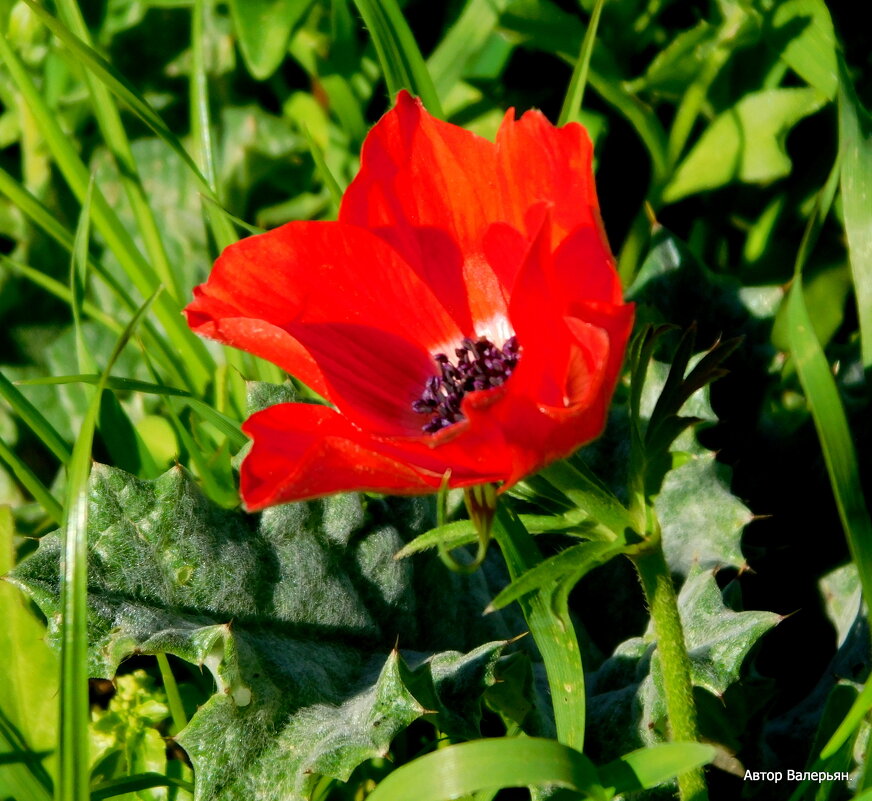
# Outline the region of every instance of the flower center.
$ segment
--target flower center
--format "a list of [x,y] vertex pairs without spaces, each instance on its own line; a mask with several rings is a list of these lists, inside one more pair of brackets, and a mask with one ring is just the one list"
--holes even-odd
[[455,349],[456,359],[453,363],[445,353],[436,353],[433,358],[441,370],[441,376],[433,376],[428,379],[420,399],[411,404],[416,413],[430,415],[431,419],[421,429],[427,433],[434,433],[464,419],[461,409],[462,399],[468,392],[489,389],[502,385],[512,373],[520,359],[520,350],[516,336],[511,336],[500,349],[484,336],[476,340],[465,338],[461,347]]

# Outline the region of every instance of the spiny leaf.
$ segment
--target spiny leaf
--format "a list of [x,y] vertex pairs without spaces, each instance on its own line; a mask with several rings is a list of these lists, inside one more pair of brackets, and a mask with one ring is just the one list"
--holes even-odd
[[693,683],[708,690],[715,695],[722,696],[728,687],[739,679],[741,666],[750,650],[759,638],[782,619],[774,612],[760,611],[734,612],[724,604],[722,594],[711,571],[699,569],[690,573],[679,594],[679,609],[691,660]]
[[704,568],[727,566],[742,567],[745,563],[741,548],[742,531],[754,517],[746,506],[729,490],[729,468],[718,463],[713,452],[687,455],[686,461],[667,473],[653,505],[662,524],[664,550],[670,569],[686,575],[694,565]]
[[[427,524],[418,501],[363,502],[354,494],[276,508],[254,517],[222,509],[207,500],[184,470],[176,467],[153,482],[141,481],[117,469],[97,465],[91,475],[89,529],[89,655],[91,675],[111,676],[121,661],[132,653],[171,653],[213,672],[218,690],[177,737],[194,762],[197,775],[197,801],[304,799],[319,773],[344,780],[362,760],[385,754],[393,737],[414,719],[433,714],[442,732],[464,738],[477,736],[480,695],[496,680],[505,639],[524,630],[520,622],[510,631],[502,620],[479,615],[492,593],[482,573],[468,577],[449,575],[437,564],[392,558],[403,542],[389,518]],[[57,641],[57,568],[61,541],[55,534],[44,536],[36,553],[16,568],[12,580],[28,592],[49,618],[49,641]],[[426,612],[435,605],[446,611],[435,620]],[[384,504],[401,503],[393,514]],[[402,655],[392,647],[399,637]],[[488,639],[468,653],[459,652]]]
[[[723,699],[726,690],[740,680],[743,664],[754,645],[763,634],[779,622],[780,617],[774,613],[761,611],[735,612],[727,607],[711,570],[693,569],[679,592],[678,605],[690,659],[693,684]],[[635,745],[656,743],[665,739],[665,707],[653,629],[650,625],[644,636],[624,641],[592,676],[590,709],[591,725],[601,729],[600,748],[623,750]],[[703,732],[703,736],[727,738],[727,732]]]

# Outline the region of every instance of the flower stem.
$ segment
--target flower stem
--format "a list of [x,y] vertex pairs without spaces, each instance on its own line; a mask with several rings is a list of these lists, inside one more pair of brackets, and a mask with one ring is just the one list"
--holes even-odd
[[[698,742],[697,721],[692,689],[690,660],[686,649],[674,585],[665,558],[659,536],[651,539],[644,548],[631,557],[638,572],[653,621],[662,673],[667,712],[672,741]],[[678,776],[679,794],[681,801],[707,801],[708,796],[702,767]]]
[[[558,740],[579,751],[583,750],[585,725],[585,692],[583,667],[578,642],[565,600],[559,604],[552,604],[550,596],[541,591],[526,595],[519,599],[527,624],[543,659],[551,694]],[[513,580],[540,562],[541,556],[530,535],[517,517],[503,504],[498,504],[493,527],[493,534],[499,545]]]

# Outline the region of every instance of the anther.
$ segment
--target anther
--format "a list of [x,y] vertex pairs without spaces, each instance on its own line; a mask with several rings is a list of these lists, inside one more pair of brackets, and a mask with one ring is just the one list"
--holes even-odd
[[434,433],[464,419],[461,409],[462,400],[466,393],[498,387],[506,381],[516,367],[520,357],[520,350],[516,337],[512,337],[504,343],[502,348],[498,348],[486,338],[482,337],[477,340],[465,337],[460,348],[455,348],[456,363],[452,364],[448,356],[442,352],[433,356],[441,374],[432,376],[427,379],[421,398],[412,404],[412,409],[417,413],[430,415],[431,419],[421,429],[427,433]]

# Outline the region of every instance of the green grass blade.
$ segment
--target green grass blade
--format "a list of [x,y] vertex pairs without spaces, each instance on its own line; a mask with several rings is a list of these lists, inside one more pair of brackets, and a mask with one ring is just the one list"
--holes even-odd
[[[667,158],[667,140],[666,133],[654,109],[642,101],[627,88],[626,76],[620,68],[621,59],[606,48],[601,40],[592,53],[588,81],[594,90],[629,122],[646,148],[652,161],[653,182],[660,185],[670,176],[670,170]],[[531,47],[555,54],[572,66],[577,63],[577,53],[566,45],[568,37],[555,35],[555,22],[550,19],[552,6],[531,2],[509,4],[507,12],[502,15],[499,24],[504,34]],[[564,34],[568,31],[581,38],[582,24],[576,15],[561,12],[556,31]]]
[[35,406],[0,372],[0,395],[18,416],[53,454],[64,464],[69,457],[71,450],[68,444]]
[[[170,395],[187,398],[193,397],[185,390],[159,383],[154,383],[121,377],[110,376],[106,381],[106,388],[122,391],[134,391],[152,394]],[[20,386],[62,385],[74,383],[97,384],[102,380],[100,374],[90,373],[56,376],[44,376],[22,380],[16,383]]]
[[[182,399],[206,421],[218,428],[228,439],[234,448],[239,448],[247,442],[248,438],[242,433],[238,423],[234,420],[185,390],[159,383],[153,383],[120,377],[108,376],[105,381],[106,388],[118,391],[131,391],[178,397]],[[94,385],[99,384],[102,380],[101,376],[94,374],[78,374],[80,375],[50,376],[23,380],[18,382],[20,386],[66,384],[79,382]]]
[[[206,204],[205,213],[217,247],[221,250],[238,239],[233,223],[235,219],[223,207],[218,196],[218,188],[209,104],[209,84],[204,50],[206,14],[211,12],[211,3],[206,0],[195,0],[191,10],[192,16],[191,37],[191,67],[189,87],[191,133],[197,149],[197,159],[201,170],[194,172],[197,177],[201,176],[206,185],[201,196]],[[173,137],[177,147],[186,152],[181,144]]]
[[[73,303],[70,288],[59,281],[44,274],[28,265],[18,262],[0,254],[0,265],[21,276],[68,304]],[[145,347],[160,360],[161,364],[169,373],[174,381],[185,384],[185,377],[167,344],[166,340],[161,337],[149,321],[143,321],[141,336]],[[124,328],[114,317],[86,299],[82,302],[82,310],[87,317],[99,323],[115,334],[120,334]],[[125,293],[122,303],[127,307],[135,308]],[[89,266],[94,267],[92,262]]]
[[232,225],[250,234],[258,235],[265,232],[265,229],[252,224],[230,213],[214,199],[203,195],[202,199],[208,208],[216,213],[223,215]]
[[[72,254],[75,240],[74,235],[58,222],[56,216],[5,171],[0,167],[0,190],[9,200],[65,250]],[[124,288],[112,275],[101,267],[99,263],[89,259],[89,269],[104,281],[130,311],[135,311],[136,306]]]
[[61,593],[62,597],[59,772],[55,801],[86,801],[89,797],[89,731],[87,628],[87,548],[86,537],[87,515],[87,484],[90,465],[90,455],[100,398],[97,392],[90,405],[70,461],[68,481],[63,558],[61,566]]
[[[564,602],[557,610],[546,593],[532,593],[519,598],[519,604],[544,662],[551,694],[558,741],[580,751],[583,749],[585,726],[585,697],[583,665],[574,627]],[[513,581],[541,562],[541,557],[529,534],[504,502],[498,504],[493,526],[493,535],[500,547]]]
[[816,243],[833,203],[839,183],[841,159],[838,155],[824,186],[819,193],[812,213],[802,237],[795,261],[794,270],[795,275],[801,274]]
[[172,734],[176,734],[188,724],[182,700],[174,674],[165,653],[158,653],[156,656],[173,723]]
[[622,538],[626,530],[633,527],[629,512],[607,488],[590,472],[565,460],[561,460],[540,471],[539,476],[559,490],[572,502],[586,513],[592,520],[608,529],[617,538]]
[[7,735],[3,722],[2,710],[0,710],[0,757],[0,790],[4,795],[11,794],[11,799],[26,799],[26,801],[51,801],[51,792],[36,776],[33,771],[33,759],[37,756],[27,751],[19,750],[14,742]]
[[599,773],[602,782],[607,786],[613,787],[617,793],[624,794],[656,787],[681,774],[694,770],[712,762],[717,752],[712,746],[698,743],[676,742],[660,744],[639,749],[623,756],[600,768]]
[[317,171],[329,193],[334,206],[335,213],[337,214],[342,201],[343,191],[335,177],[326,162],[320,148],[311,135],[307,126],[302,125],[301,129],[316,167]]
[[667,155],[667,135],[655,112],[635,96],[625,91],[614,74],[603,73],[592,67],[588,79],[589,83],[604,100],[620,112],[630,124],[646,148],[652,164],[652,181],[660,183],[666,180],[670,173]]
[[467,64],[481,49],[496,26],[500,15],[509,4],[507,0],[468,0],[456,21],[448,30],[427,60],[427,66],[439,96],[445,97],[461,77]]
[[860,328],[863,365],[868,372],[872,366],[872,223],[872,123],[872,119],[859,102],[852,86],[844,63],[840,61],[839,100],[839,133],[841,161],[841,191],[846,233]]
[[68,251],[72,251],[73,239],[72,235],[45,206],[7,172],[0,166],[0,193],[4,194],[14,205]]
[[438,547],[450,549],[475,543],[478,538],[474,526],[470,520],[457,520],[434,528],[420,535],[406,545],[394,555],[396,559],[405,558],[415,553]]
[[81,209],[73,247],[70,269],[70,288],[71,304],[76,344],[78,369],[83,372],[96,372],[96,364],[85,342],[82,329],[83,305],[87,290],[88,270],[88,256],[91,210],[94,182],[92,177]]
[[[461,546],[475,543],[478,537],[472,522],[468,520],[458,520],[431,529],[416,537],[396,553],[394,558],[399,559],[433,548],[440,547],[451,549]],[[529,533],[534,534],[553,532],[574,533],[570,530],[580,528],[585,521],[584,517],[572,512],[566,515],[518,515],[519,520]]]
[[[722,45],[715,49],[706,65],[687,88],[677,109],[675,117],[668,135],[667,154],[670,166],[677,165],[690,137],[714,81],[721,73],[731,54],[731,48]],[[659,193],[664,189],[663,185],[658,185],[652,197],[652,202],[659,207],[661,199]]]
[[203,189],[211,194],[211,187],[185,148],[154,110],[123,77],[119,75],[107,61],[34,0],[23,0],[40,20],[69,50],[81,63],[95,74],[115,96],[127,105],[134,114],[171,147],[189,168]]
[[57,524],[61,524],[63,517],[63,508],[26,463],[0,438],[0,459],[7,464],[16,478],[42,507],[48,516]]
[[[106,143],[120,166],[119,175],[150,261],[160,281],[169,289],[178,303],[184,298],[177,271],[172,269],[157,223],[139,178],[132,150],[117,108],[108,89],[89,72],[85,72],[84,79],[90,95],[95,116]],[[85,44],[90,44],[90,35],[78,4],[75,0],[57,0],[56,4],[72,35],[79,37]]]
[[205,38],[204,33],[206,12],[212,4],[206,0],[195,0],[192,7],[191,52],[192,61],[189,88],[191,115],[190,120],[191,134],[196,147],[196,157],[206,181],[213,189],[217,186],[209,104],[208,74],[206,70],[204,48]]
[[788,340],[792,357],[816,427],[837,507],[853,560],[858,570],[863,595],[867,602],[867,613],[872,624],[872,547],[872,521],[865,503],[855,448],[839,392],[825,355],[815,334],[806,304],[803,289],[802,271],[832,205],[840,173],[841,158],[837,158],[825,185],[819,194],[815,208],[808,223],[797,255],[793,282],[787,301]]
[[38,761],[49,754],[50,752],[35,753],[22,751],[8,751],[0,753],[0,766],[20,764],[26,765]]
[[539,563],[516,578],[497,595],[488,607],[493,610],[500,609],[527,594],[540,591],[547,594],[552,592],[561,584],[571,578],[573,585],[593,568],[606,562],[613,557],[625,551],[624,547],[612,542],[591,541],[574,545]]
[[[81,202],[85,198],[90,177],[74,146],[61,128],[56,118],[20,60],[4,37],[0,36],[0,57],[5,63],[9,74],[22,96],[37,124],[48,148],[74,194]],[[159,284],[157,277],[149,264],[139,251],[99,189],[95,188],[92,201],[92,222],[118,259],[126,273],[143,296],[150,296]],[[155,305],[155,310],[195,385],[204,385],[214,365],[207,349],[187,327],[181,315],[179,306],[166,296],[161,296]],[[46,13],[43,9],[33,6],[41,16]]]
[[872,679],[867,679],[865,686],[856,698],[847,714],[820,752],[820,759],[825,760],[835,754],[845,743],[848,739],[859,727],[872,707]]
[[596,0],[582,43],[577,61],[574,68],[567,93],[559,116],[558,125],[562,126],[575,119],[582,108],[583,95],[586,87],[591,57],[601,14],[605,0]]
[[368,797],[369,801],[444,801],[492,788],[554,785],[586,793],[588,798],[603,799],[609,798],[599,783],[595,766],[580,753],[555,741],[536,738],[519,737],[479,740],[447,747],[408,763],[387,776]]
[[867,607],[872,596],[872,523],[864,499],[856,453],[842,402],[829,365],[814,332],[803,295],[801,274],[797,273],[787,301],[790,349],[802,387],[806,395],[821,445],[839,513],[853,559],[857,567]]
[[90,795],[90,801],[100,801],[118,796],[158,787],[177,787],[194,793],[194,785],[186,781],[158,773],[150,772],[110,780],[95,786]]
[[[126,413],[115,396],[104,391],[97,425],[108,452],[114,464],[127,471],[144,477],[155,477],[159,471],[146,445],[137,434]],[[79,370],[85,373],[97,371],[96,363],[85,341],[82,325],[84,300],[87,291],[88,271],[89,228],[92,192],[94,184],[92,179],[81,211],[76,233],[70,271],[70,293]]]
[[159,288],[143,305],[127,326],[117,341],[87,409],[68,466],[64,527],[63,556],[61,566],[61,654],[59,779],[56,789],[56,801],[85,801],[89,799],[90,757],[88,752],[89,734],[87,627],[87,541],[88,481],[91,465],[91,452],[102,396],[111,369],[132,334],[157,296]]
[[[852,750],[854,744],[849,742],[864,722],[872,706],[872,681],[868,680],[860,693],[856,693],[853,702],[841,721],[821,749],[819,755],[807,768],[810,772],[831,771],[845,766],[835,766],[834,761],[839,761],[840,753],[844,757],[845,750]],[[790,797],[789,801],[799,801],[811,797],[809,790],[814,783],[807,779],[799,783]],[[868,786],[868,781],[864,779],[864,772],[862,769],[855,790],[861,790]],[[820,736],[820,727],[828,714],[825,708],[818,732]],[[868,770],[868,752],[866,758],[866,770]]]
[[[218,201],[213,185],[209,182],[180,141],[172,132],[154,110],[124,78],[99,54],[33,0],[24,0],[44,24],[97,79],[176,153],[190,170],[205,196]],[[236,240],[232,227],[220,215],[209,218],[218,245],[221,249]],[[145,227],[152,240],[156,237],[159,245],[159,233],[156,227],[148,224],[147,216],[151,213],[143,207],[148,205],[143,196],[141,204],[137,201],[142,216],[138,219],[141,225],[145,221]]]
[[[43,289],[52,295],[68,304],[72,304],[72,295],[69,287],[57,280],[27,265],[0,254],[0,265],[19,276],[24,278]],[[112,316],[85,299],[82,304],[82,310],[88,318],[96,321],[117,334],[124,329]]]
[[372,38],[391,98],[395,98],[398,92],[404,88],[420,98],[429,112],[438,118],[443,116],[442,107],[426,65],[411,31],[396,0],[354,0]]
[[[359,97],[350,80],[342,74],[335,73],[321,78],[321,85],[328,99],[331,112],[335,115],[337,121],[348,137],[348,148],[358,152],[366,136],[369,126],[365,118]],[[333,47],[341,47],[338,41]],[[347,47],[355,47],[350,43]]]

